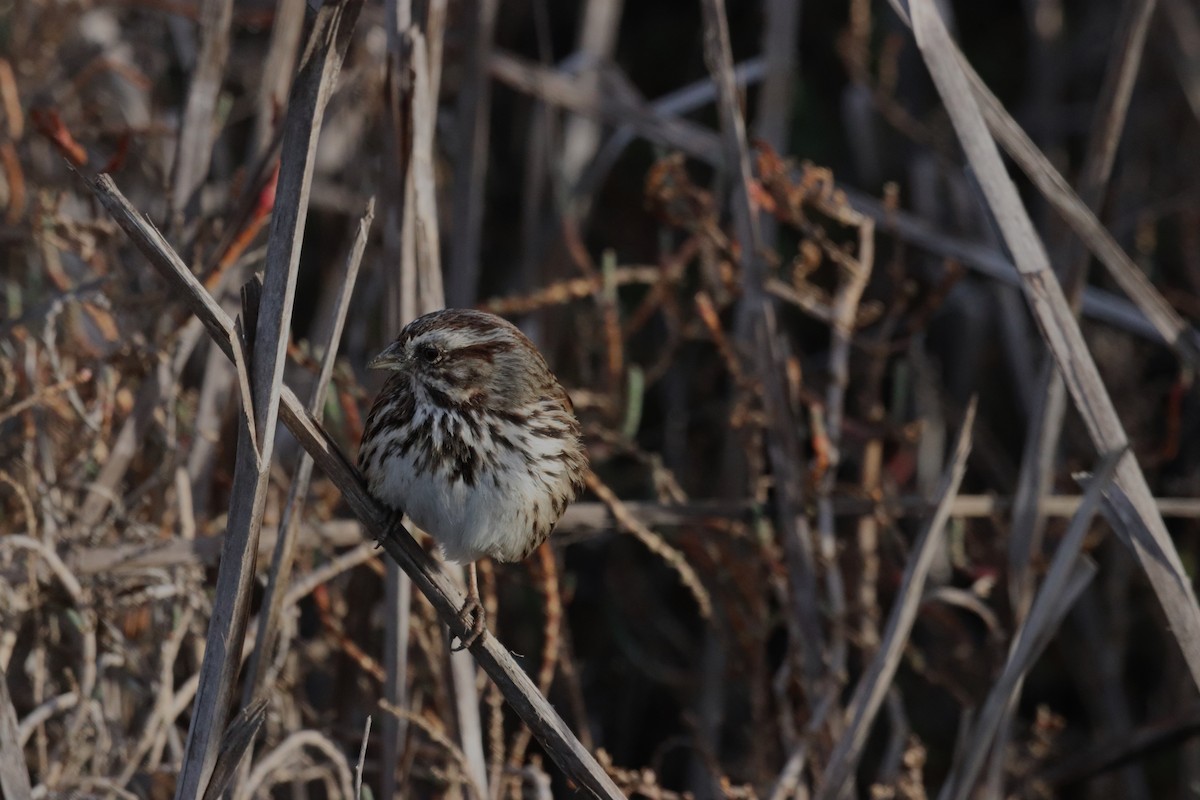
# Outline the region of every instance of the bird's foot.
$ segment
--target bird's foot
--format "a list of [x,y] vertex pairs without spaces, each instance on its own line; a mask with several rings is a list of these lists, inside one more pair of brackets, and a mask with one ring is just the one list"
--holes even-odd
[[378,530],[376,536],[374,537],[375,549],[380,549],[387,538],[392,535],[392,531],[403,523],[403,512],[398,510],[391,509],[386,519],[384,527]]
[[459,642],[457,646],[451,645],[451,651],[458,652],[470,648],[486,630],[486,612],[478,595],[469,595],[459,612],[459,618],[467,632],[465,636],[458,636]]

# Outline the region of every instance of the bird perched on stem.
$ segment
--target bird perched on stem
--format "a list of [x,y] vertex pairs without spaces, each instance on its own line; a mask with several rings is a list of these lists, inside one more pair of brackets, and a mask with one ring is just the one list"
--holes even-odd
[[512,324],[492,314],[476,310],[448,309],[421,316],[404,327],[397,339],[368,364],[369,368],[392,371],[368,415],[358,459],[371,495],[396,512],[404,512],[439,544],[447,560],[469,565],[468,596],[460,614],[469,633],[455,650],[471,646],[485,628],[485,616],[479,597],[475,562],[486,555],[501,561],[523,560],[546,539],[572,500],[580,493],[588,466],[580,438],[580,428],[568,396],[530,340]]

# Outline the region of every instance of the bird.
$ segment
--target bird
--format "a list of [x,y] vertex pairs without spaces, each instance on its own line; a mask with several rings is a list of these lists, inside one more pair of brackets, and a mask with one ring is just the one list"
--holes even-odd
[[358,460],[370,494],[394,513],[403,513],[435,540],[447,561],[468,565],[468,594],[459,615],[468,633],[453,650],[470,648],[486,628],[486,617],[479,596],[476,562],[485,556],[504,562],[521,561],[546,540],[568,506],[581,493],[589,464],[570,398],[533,343],[515,325],[489,312],[467,309],[446,309],[422,315],[404,326],[397,338],[366,366],[390,373],[372,406],[364,428]]

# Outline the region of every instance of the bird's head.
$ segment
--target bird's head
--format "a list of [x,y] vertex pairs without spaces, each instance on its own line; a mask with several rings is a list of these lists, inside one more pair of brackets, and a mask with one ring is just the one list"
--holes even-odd
[[512,408],[530,400],[532,395],[553,379],[544,360],[529,340],[511,323],[487,312],[463,309],[445,309],[416,318],[403,329],[397,339],[368,364],[368,368],[401,372],[425,390],[433,402],[446,406],[503,409]]

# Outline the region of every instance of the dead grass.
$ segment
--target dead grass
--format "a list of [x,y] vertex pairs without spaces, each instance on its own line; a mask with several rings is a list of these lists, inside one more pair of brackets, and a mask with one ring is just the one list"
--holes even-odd
[[[514,4],[338,0],[315,12],[292,0],[246,8],[227,0],[61,4],[30,0],[0,10],[0,796],[156,797],[373,796],[552,797],[583,789],[601,797],[931,797],[1178,796],[1195,782],[1200,616],[1191,581],[1200,479],[1196,391],[1196,166],[1163,153],[1195,152],[1198,21],[1182,2],[1136,0],[1066,9],[1066,26],[1011,27],[992,9],[960,10],[961,52],[929,0],[913,0],[911,21],[874,3],[759,3],[696,2],[666,24],[653,3]],[[513,316],[535,338],[573,394],[596,473],[552,540],[524,564],[480,567],[492,632],[464,654],[447,653],[462,592],[431,551],[367,497],[351,461],[373,391],[362,366],[408,318],[450,300]],[[1028,69],[1026,85],[1013,90],[1002,72]],[[680,90],[649,100],[640,85]]]

